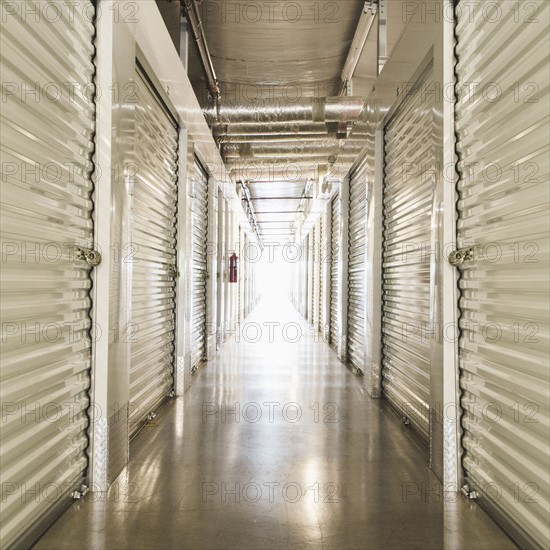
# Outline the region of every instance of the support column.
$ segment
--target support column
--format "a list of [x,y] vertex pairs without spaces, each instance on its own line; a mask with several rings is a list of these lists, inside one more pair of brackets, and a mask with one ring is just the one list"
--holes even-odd
[[[442,392],[443,444],[443,483],[447,491],[458,491],[461,480],[460,462],[462,453],[460,444],[459,421],[460,416],[459,401],[460,392],[459,385],[458,340],[445,337],[445,332],[442,339],[443,345],[443,388]],[[441,257],[443,307],[442,308],[442,327],[458,327],[457,271],[445,258]],[[456,186],[457,173],[453,171],[453,177],[449,180],[447,169],[443,175],[443,187],[442,198],[443,204],[442,245],[456,244],[456,203],[457,199]],[[443,101],[443,167],[456,166],[455,131],[455,102]],[[455,83],[455,41],[454,30],[455,22],[443,18],[443,81],[448,90]],[[453,0],[444,0],[444,13],[454,13]]]
[[[131,265],[123,256],[130,243],[129,224],[133,175],[136,169],[133,156],[134,116],[135,103],[121,101],[114,103],[112,94],[104,93],[97,100],[96,152],[97,174],[95,193],[95,241],[103,254],[102,263],[95,269],[93,293],[93,317],[96,329],[93,356],[93,379],[91,393],[93,403],[89,454],[90,458],[89,477],[93,491],[105,491],[127,465],[129,457],[128,404],[129,400],[130,343],[129,332],[131,313],[128,298],[131,293]],[[97,22],[97,83],[100,90],[111,90],[115,87],[133,83],[135,67],[135,42],[126,25],[114,21],[112,17],[100,17]],[[106,0],[102,6],[105,13],[109,13],[112,1]]]

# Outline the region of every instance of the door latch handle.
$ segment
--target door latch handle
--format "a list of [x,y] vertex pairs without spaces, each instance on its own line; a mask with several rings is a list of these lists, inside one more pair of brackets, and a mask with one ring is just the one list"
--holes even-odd
[[76,253],[75,258],[78,260],[86,261],[90,266],[94,267],[98,266],[101,262],[102,257],[100,252],[90,248],[82,247],[76,247]]
[[451,265],[458,267],[462,265],[466,261],[472,261],[474,258],[474,247],[465,247],[456,250],[450,253],[448,258]]
[[176,278],[180,276],[180,273],[177,267],[173,265],[169,265],[171,266],[168,266],[168,272],[170,277]]

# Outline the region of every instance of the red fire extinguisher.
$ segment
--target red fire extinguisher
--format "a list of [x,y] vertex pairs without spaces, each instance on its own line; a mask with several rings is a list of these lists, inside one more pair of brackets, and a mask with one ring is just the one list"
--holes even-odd
[[237,270],[238,258],[236,254],[237,253],[232,253],[229,260],[229,282],[232,283],[237,283],[237,275],[238,271]]

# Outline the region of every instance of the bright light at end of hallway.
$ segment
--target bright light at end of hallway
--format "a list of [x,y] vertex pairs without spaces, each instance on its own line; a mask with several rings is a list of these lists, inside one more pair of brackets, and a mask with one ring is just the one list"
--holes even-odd
[[274,313],[283,307],[287,309],[287,299],[290,286],[292,264],[283,257],[282,247],[270,247],[266,246],[258,263],[257,262],[260,292],[263,300],[269,302],[270,306],[276,309],[270,311]]

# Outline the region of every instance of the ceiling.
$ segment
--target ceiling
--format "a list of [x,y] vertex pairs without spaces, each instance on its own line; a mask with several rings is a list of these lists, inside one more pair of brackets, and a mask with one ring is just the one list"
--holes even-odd
[[[313,111],[320,105],[323,114],[326,107],[315,99],[338,95],[341,85],[341,73],[365,4],[364,0],[265,2],[249,0],[203,0],[199,5],[203,30],[220,87],[221,97],[219,110],[213,108],[198,55],[192,47],[189,52],[189,76],[201,104],[211,115],[209,122],[234,180],[246,182],[262,238],[281,240],[291,237],[293,224],[304,197],[308,180],[322,167],[334,162],[343,146],[353,118],[349,115],[324,123],[314,116],[310,124],[303,118],[291,126],[285,118],[292,109],[313,103]],[[246,121],[237,125],[220,123],[219,113],[230,106],[237,117],[239,107],[264,112],[274,105],[275,113],[282,113],[280,117],[274,115],[265,125],[263,119],[248,115]],[[370,79],[369,69],[362,66],[361,71]],[[356,103],[362,106],[363,98]]]
[[[364,0],[339,0],[320,2],[309,0],[301,0],[290,2],[264,2],[252,0],[202,0],[200,7],[204,32],[220,85],[222,96],[228,99],[249,102],[259,99],[269,100],[278,97],[294,100],[304,97],[323,97],[337,94],[342,69],[364,4]],[[190,77],[194,84],[202,81],[202,89],[206,87],[200,66],[196,59],[190,59]],[[207,97],[203,90],[202,99],[206,101]]]

